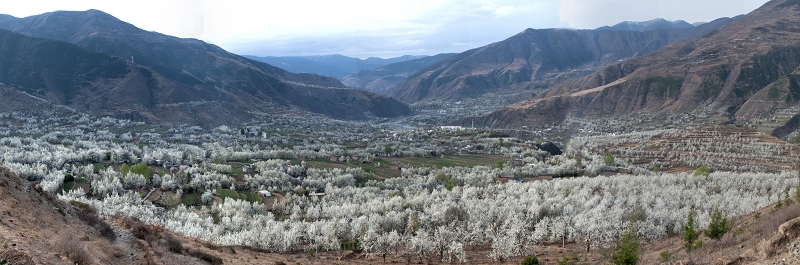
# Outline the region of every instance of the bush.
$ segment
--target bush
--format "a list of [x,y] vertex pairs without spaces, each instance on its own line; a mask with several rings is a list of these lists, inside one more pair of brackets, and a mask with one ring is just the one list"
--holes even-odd
[[661,252],[658,261],[661,262],[668,262],[672,260],[673,258],[671,254],[668,250],[664,250],[666,251]]
[[615,161],[615,158],[610,153],[606,153],[602,155],[603,160],[606,165],[613,165]]
[[698,168],[697,168],[694,173],[694,176],[702,176],[707,177],[710,175],[711,171],[711,169],[707,166],[702,166]]
[[165,237],[166,244],[169,250],[174,253],[178,253],[178,254],[182,253],[184,249],[182,243],[178,239],[173,236],[168,234]]
[[84,211],[92,211],[92,210],[88,204],[79,201],[71,200],[70,199],[69,203],[74,206]]
[[537,257],[533,256],[527,256],[523,261],[522,259],[521,265],[538,265],[540,264]]
[[199,250],[195,249],[191,249],[186,252],[190,255],[208,262],[212,264],[213,265],[221,265],[223,264],[223,260],[219,257],[209,253]]

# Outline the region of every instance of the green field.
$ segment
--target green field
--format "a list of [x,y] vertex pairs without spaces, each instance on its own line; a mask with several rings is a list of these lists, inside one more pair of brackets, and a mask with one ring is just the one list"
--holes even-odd
[[192,193],[188,194],[184,194],[181,201],[182,201],[183,204],[188,206],[189,205],[193,205],[196,203],[198,196],[199,195],[195,193]]
[[239,199],[239,196],[237,192],[233,190],[227,189],[218,189],[217,192],[223,200],[223,202],[225,198]]
[[[366,172],[374,174],[377,178],[375,179],[386,178],[400,177],[400,171],[396,170],[391,170],[387,161],[379,159],[369,163],[353,162],[346,163],[340,162],[334,162],[327,160],[317,160],[307,161],[307,166],[320,169],[328,169],[339,168],[343,169],[352,168],[360,168]],[[366,182],[366,180],[358,180],[361,185]],[[380,163],[382,167],[375,167],[376,163]]]
[[251,192],[247,192],[239,191],[238,194],[240,199],[245,200],[249,202],[260,202],[259,194]]
[[435,167],[452,167],[459,166],[463,167],[486,166],[493,166],[498,161],[507,161],[508,159],[501,155],[469,154],[463,155],[448,155],[443,158],[439,157],[413,157],[391,158],[387,158],[392,164],[401,165],[401,166],[406,165],[414,167],[430,166]]
[[[439,157],[413,157],[391,158],[380,158],[368,163],[354,162],[345,163],[343,162],[333,162],[327,159],[322,159],[307,161],[308,166],[313,168],[324,169],[340,168],[344,169],[349,168],[360,168],[366,172],[374,174],[377,179],[382,179],[399,177],[401,172],[390,168],[390,165],[397,165],[403,167],[452,167],[459,166],[463,167],[486,166],[494,166],[497,161],[507,161],[508,159],[501,155],[469,154],[464,155],[450,155],[443,158]],[[359,184],[363,184],[370,179],[359,179]],[[377,163],[380,163],[380,167],[376,167]]]

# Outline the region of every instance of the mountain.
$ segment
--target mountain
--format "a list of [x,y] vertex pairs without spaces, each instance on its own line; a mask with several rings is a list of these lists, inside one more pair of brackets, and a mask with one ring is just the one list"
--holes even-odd
[[683,20],[671,21],[661,18],[651,20],[641,22],[625,21],[617,24],[613,26],[606,26],[595,29],[598,30],[626,31],[649,31],[658,29],[681,28],[688,28],[696,26]]
[[529,92],[554,86],[566,80],[583,74],[587,67],[599,67],[630,58],[643,56],[666,45],[687,39],[701,37],[734,20],[729,18],[722,18],[697,27],[674,29],[661,29],[643,32],[599,30],[545,29],[528,29],[505,40],[458,54],[420,70],[389,91],[388,95],[406,103],[429,99],[451,99],[465,97],[473,97],[492,92]]
[[[498,128],[515,128],[532,124],[561,122],[565,117],[600,117],[639,112],[667,112],[680,113],[700,108],[721,110],[734,120],[746,120],[768,114],[775,110],[800,107],[800,46],[797,42],[800,37],[800,0],[773,0],[748,14],[698,39],[669,45],[647,56],[608,66],[588,76],[567,82],[528,101],[474,119],[477,124]],[[458,122],[464,124],[473,121],[469,119]]]
[[336,54],[337,55],[301,56],[283,56],[279,57],[271,56],[264,57],[252,56],[244,56],[248,58],[280,67],[294,73],[311,73],[326,76],[330,76],[338,78],[342,78],[350,74],[363,70],[371,70],[389,64],[422,58],[426,56],[418,56],[406,55],[387,59],[372,57],[365,59],[354,58]]
[[347,89],[337,79],[311,74],[294,74],[280,68],[232,54],[216,46],[194,39],[183,39],[142,30],[100,11],[90,10],[82,12],[59,11],[23,18],[0,16],[0,27],[22,34],[2,32],[4,57],[10,64],[2,66],[7,73],[0,82],[19,87],[34,95],[90,113],[155,121],[213,125],[248,120],[252,117],[251,113],[266,113],[305,110],[345,119],[363,119],[371,116],[390,117],[411,114],[407,106],[386,97],[366,92]]
[[416,59],[407,61],[389,64],[372,70],[361,70],[341,78],[342,83],[349,87],[360,88],[373,92],[384,94],[390,89],[403,81],[413,73],[432,64],[445,59],[453,55],[452,53],[445,53]]

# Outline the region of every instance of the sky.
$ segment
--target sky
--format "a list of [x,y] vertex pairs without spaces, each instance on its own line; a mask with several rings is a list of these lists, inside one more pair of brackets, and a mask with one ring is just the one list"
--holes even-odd
[[264,1],[160,0],[115,1],[101,0],[27,0],[23,1],[5,1],[0,9],[0,13],[23,17],[60,10],[81,11],[91,9],[98,9],[143,29],[184,38],[194,38],[215,44],[231,52],[243,55],[280,56],[339,54],[360,58],[375,57],[387,58],[405,55],[431,55],[447,52],[461,52],[505,39],[530,28],[563,28],[590,29],[626,21],[644,21],[656,18],[694,22],[706,22],[718,18],[745,14],[763,5],[767,0],[334,0],[268,0]]

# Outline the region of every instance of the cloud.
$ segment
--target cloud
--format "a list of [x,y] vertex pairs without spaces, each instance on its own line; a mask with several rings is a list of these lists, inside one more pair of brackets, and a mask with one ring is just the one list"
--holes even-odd
[[505,16],[511,13],[514,9],[514,7],[512,6],[503,6],[505,7],[500,7],[495,10],[494,13],[495,17],[500,17]]
[[195,38],[210,42],[235,53],[259,55],[289,55],[339,53],[347,55],[393,56],[397,52],[410,52],[430,54],[442,52],[457,52],[502,40],[530,27],[537,28],[561,26],[557,13],[560,0],[381,0],[351,0],[329,1],[307,0],[280,1],[210,0],[143,0],[135,1],[77,0],[72,1],[50,0],[4,2],[2,12],[21,17],[59,10],[76,10],[99,9],[143,29],[185,38]]

